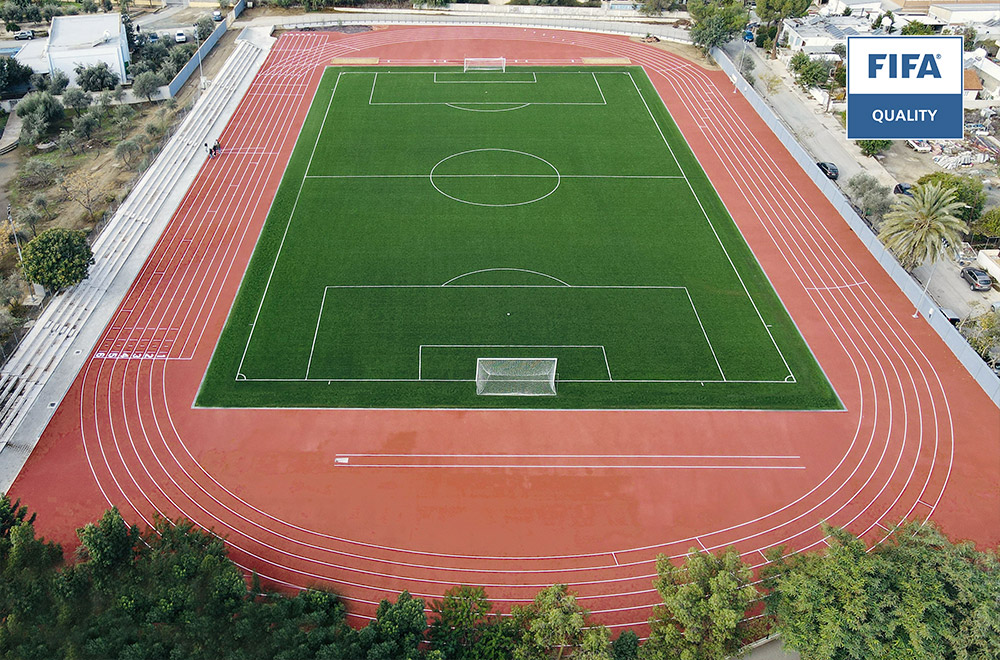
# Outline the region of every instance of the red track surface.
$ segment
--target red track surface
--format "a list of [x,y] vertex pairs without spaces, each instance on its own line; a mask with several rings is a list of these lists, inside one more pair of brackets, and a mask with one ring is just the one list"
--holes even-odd
[[[755,565],[768,547],[813,548],[822,543],[818,523],[827,520],[876,541],[900,519],[936,519],[952,537],[995,546],[1000,538],[1000,445],[997,410],[910,305],[724,75],[624,38],[570,32],[500,28],[405,27],[352,35],[313,33],[288,35],[279,40],[221,138],[226,154],[206,163],[96,349],[157,351],[169,360],[89,359],[11,491],[38,511],[40,532],[74,546],[74,530],[113,504],[131,521],[148,523],[155,512],[185,517],[228,537],[233,560],[281,585],[328,587],[344,595],[353,615],[369,616],[378,601],[403,589],[431,598],[458,583],[485,585],[495,601],[529,600],[542,585],[568,582],[605,624],[644,623],[657,599],[651,583],[656,554],[735,545]],[[379,57],[383,63],[423,63],[499,54],[537,64],[579,62],[581,57],[624,56],[644,66],[846,406],[844,412],[606,412],[195,410],[191,405],[325,65],[335,56]],[[350,466],[334,465],[342,454],[354,454]]]

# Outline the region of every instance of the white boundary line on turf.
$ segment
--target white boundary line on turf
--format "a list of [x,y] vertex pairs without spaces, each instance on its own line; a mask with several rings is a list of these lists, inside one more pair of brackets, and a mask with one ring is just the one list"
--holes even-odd
[[[409,178],[424,179],[428,178],[428,174],[349,174],[347,175],[309,175],[304,178],[309,179],[376,179]],[[685,179],[679,175],[616,175],[594,174],[560,175],[564,179],[635,179],[644,180]],[[435,178],[552,178],[556,175],[548,174],[434,174]]]
[[[610,380],[574,379],[560,379],[559,382],[574,383],[747,383],[795,383],[794,377],[781,380],[731,380],[727,378],[687,287],[672,285],[572,285],[551,276],[524,269],[503,268],[472,270],[440,285],[422,284],[346,285],[325,285],[312,341],[304,378],[248,378],[242,371],[242,365],[235,378],[239,382],[461,382],[472,382],[468,379],[432,379],[422,378],[422,347],[427,346],[478,347],[542,347],[589,348],[602,345],[577,345],[555,344],[546,345],[492,344],[421,344],[418,350],[418,378],[310,378],[309,374],[325,306],[325,302],[329,289],[438,289],[445,288],[494,289],[589,289],[683,290],[722,379],[612,379],[606,353],[605,358]],[[452,284],[455,280],[472,274],[497,270],[515,270],[543,275],[561,283],[563,286],[519,284],[515,285],[495,284],[472,285]]]
[[786,359],[771,332],[770,328],[763,318],[741,275],[735,265],[726,247],[714,226],[703,205],[675,154],[656,119],[630,71],[627,73],[657,130],[680,171],[684,174],[684,178],[688,185],[689,189],[696,200],[706,220],[731,266],[754,309],[786,368],[790,377],[795,377]]
[[[604,345],[576,345],[554,344],[421,344],[418,348],[418,380],[442,382],[443,379],[424,379],[422,375],[422,353],[424,348],[547,348],[570,349],[600,349],[602,354],[608,375],[607,381],[599,380],[569,380],[559,379],[559,382],[613,382],[606,352]],[[475,382],[476,378],[471,379],[453,379],[445,382]]]
[[[439,72],[435,71],[433,74],[433,82],[436,84],[533,84],[537,83],[537,77],[534,71],[523,73],[531,73],[533,80],[456,80],[438,80],[438,73],[454,75],[471,75],[470,72]],[[493,71],[488,72],[479,72],[482,73],[497,73]],[[507,75],[506,71],[500,75]],[[471,73],[472,76],[476,73]]]
[[263,291],[260,304],[253,320],[247,342],[237,369],[237,380],[242,376],[242,369],[256,325],[266,298],[267,292],[273,277],[279,257],[289,230],[305,181],[325,126],[333,100],[343,74],[339,73],[336,80],[324,115],[323,122],[320,126],[306,167],[284,231]]

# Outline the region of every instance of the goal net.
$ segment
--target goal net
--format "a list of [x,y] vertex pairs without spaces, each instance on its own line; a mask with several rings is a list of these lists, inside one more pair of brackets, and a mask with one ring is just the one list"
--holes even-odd
[[506,62],[505,58],[501,57],[497,58],[464,58],[464,72],[475,71],[498,71],[505,72]]
[[556,395],[555,377],[557,358],[477,358],[476,381],[477,395],[510,395],[531,396]]

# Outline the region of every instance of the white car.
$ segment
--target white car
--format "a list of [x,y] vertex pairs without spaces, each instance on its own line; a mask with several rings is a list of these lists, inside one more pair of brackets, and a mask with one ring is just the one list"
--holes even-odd
[[188,40],[187,36],[184,31],[180,30],[182,31],[177,31],[175,35],[175,39],[176,43],[186,43]]

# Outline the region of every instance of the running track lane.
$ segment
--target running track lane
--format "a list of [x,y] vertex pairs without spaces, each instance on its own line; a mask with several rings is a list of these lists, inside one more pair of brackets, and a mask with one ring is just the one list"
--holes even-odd
[[[923,320],[911,319],[911,306],[723,74],[703,69],[675,55],[619,37],[548,30],[465,27],[399,27],[357,34],[291,33],[280,38],[221,137],[224,156],[207,161],[94,352],[141,350],[169,357],[138,360],[89,359],[11,491],[39,512],[39,531],[72,547],[74,530],[114,503],[131,522],[149,524],[154,514],[182,515],[227,537],[234,561],[281,586],[326,586],[343,595],[358,620],[371,616],[378,601],[404,590],[435,598],[453,584],[480,584],[503,609],[554,582],[568,582],[600,620],[613,626],[642,626],[658,598],[651,584],[658,552],[680,557],[691,547],[718,549],[734,544],[751,564],[760,565],[765,549],[782,544],[799,551],[823,545],[818,524],[825,519],[877,542],[901,518],[937,520],[952,537],[995,546],[1000,538],[998,412]],[[644,67],[847,408],[842,412],[600,412],[193,410],[191,405],[323,70],[334,56],[370,57],[405,65],[499,54],[537,64],[579,63],[582,57],[623,56]],[[336,455],[352,454],[352,467],[333,467]]]

